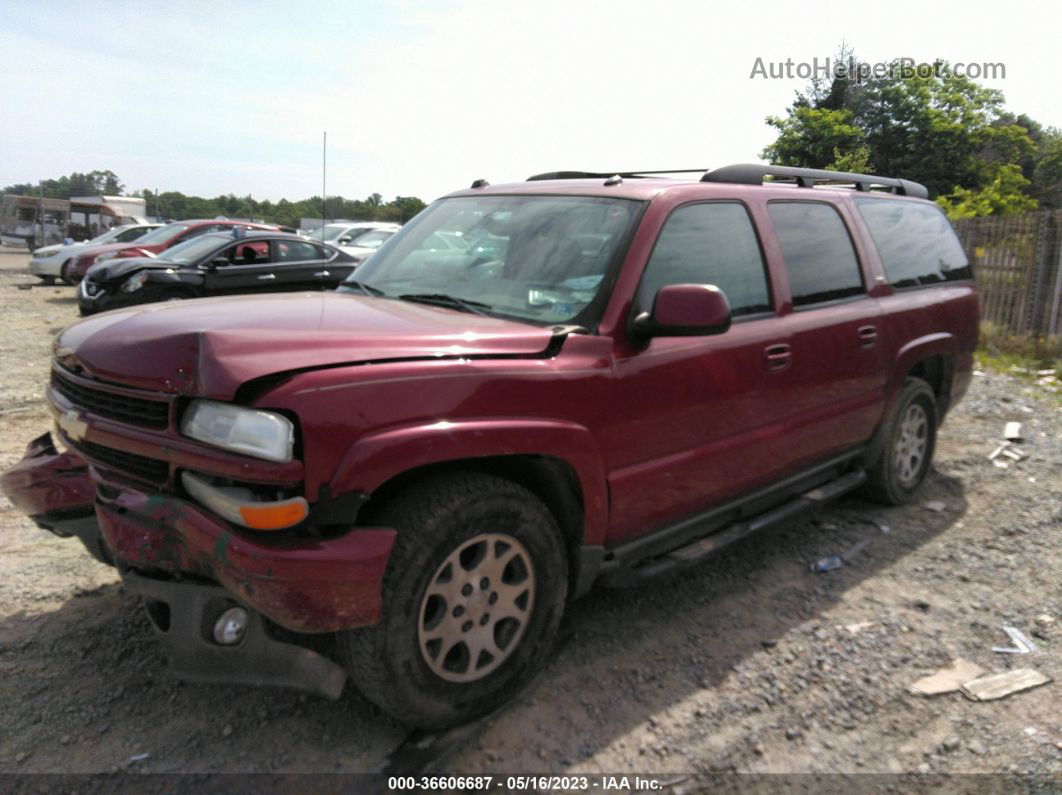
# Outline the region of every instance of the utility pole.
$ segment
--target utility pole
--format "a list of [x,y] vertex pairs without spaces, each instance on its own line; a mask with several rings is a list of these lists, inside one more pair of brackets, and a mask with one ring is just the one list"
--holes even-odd
[[324,239],[324,227],[326,223],[326,163],[327,141],[327,131],[323,131],[323,138],[322,163],[322,220],[320,237],[323,242]]
[[[42,246],[46,244],[45,233],[45,219],[44,210],[43,181],[39,181],[39,196],[38,217],[40,232],[40,245]],[[34,240],[36,243],[36,231],[35,229]]]

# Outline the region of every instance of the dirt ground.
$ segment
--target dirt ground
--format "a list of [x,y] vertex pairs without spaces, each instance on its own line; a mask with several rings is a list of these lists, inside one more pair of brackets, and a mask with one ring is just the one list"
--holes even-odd
[[[507,708],[474,726],[443,736],[412,737],[349,688],[336,703],[278,690],[182,684],[169,673],[145,617],[112,570],[92,560],[75,540],[60,540],[38,529],[0,496],[0,772],[134,773],[141,772],[365,772],[396,764],[405,770],[451,773],[653,773],[673,791],[696,791],[698,776],[716,773],[1017,774],[1048,788],[1062,787],[1062,416],[1053,388],[1002,374],[981,374],[941,431],[935,467],[916,505],[888,509],[855,497],[743,541],[688,572],[623,592],[597,589],[571,609],[557,654],[533,687]],[[16,463],[28,441],[49,428],[43,397],[53,334],[77,318],[72,287],[39,287],[26,271],[26,254],[0,248],[0,469]],[[1052,678],[1050,684],[997,701],[974,703],[957,692],[930,698],[909,694],[908,685],[960,657],[992,673],[1031,667]],[[1009,419],[1023,422],[1027,459],[1004,469],[987,460]],[[1002,625],[1017,627],[1039,646],[1034,655],[1005,654],[991,649],[1010,645]],[[843,568],[817,575],[808,564],[833,553],[845,556]]]

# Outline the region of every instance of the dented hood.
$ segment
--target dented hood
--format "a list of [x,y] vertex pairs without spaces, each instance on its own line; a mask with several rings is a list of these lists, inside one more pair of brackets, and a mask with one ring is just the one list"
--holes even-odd
[[64,365],[90,376],[138,388],[230,400],[242,383],[270,374],[333,365],[443,356],[527,356],[544,353],[553,337],[551,329],[392,299],[326,292],[246,296],[161,303],[99,314],[67,328],[55,339],[56,356]]

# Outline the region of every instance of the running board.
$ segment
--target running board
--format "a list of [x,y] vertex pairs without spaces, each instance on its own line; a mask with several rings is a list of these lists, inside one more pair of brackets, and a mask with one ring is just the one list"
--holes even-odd
[[855,489],[865,482],[867,473],[862,469],[857,469],[823,485],[809,490],[770,510],[746,520],[733,523],[719,531],[657,557],[624,569],[618,569],[603,575],[603,581],[611,587],[627,587],[678,569],[686,567],[755,532],[808,511]]

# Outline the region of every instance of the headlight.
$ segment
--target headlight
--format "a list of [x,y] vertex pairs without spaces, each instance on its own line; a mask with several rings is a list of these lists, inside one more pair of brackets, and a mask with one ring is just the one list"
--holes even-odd
[[127,293],[136,291],[142,288],[146,281],[147,275],[147,271],[141,271],[128,278],[120,287],[120,290]]
[[277,462],[286,462],[292,459],[294,440],[294,427],[290,420],[278,414],[209,400],[194,400],[182,417],[181,432],[186,436],[218,447]]

